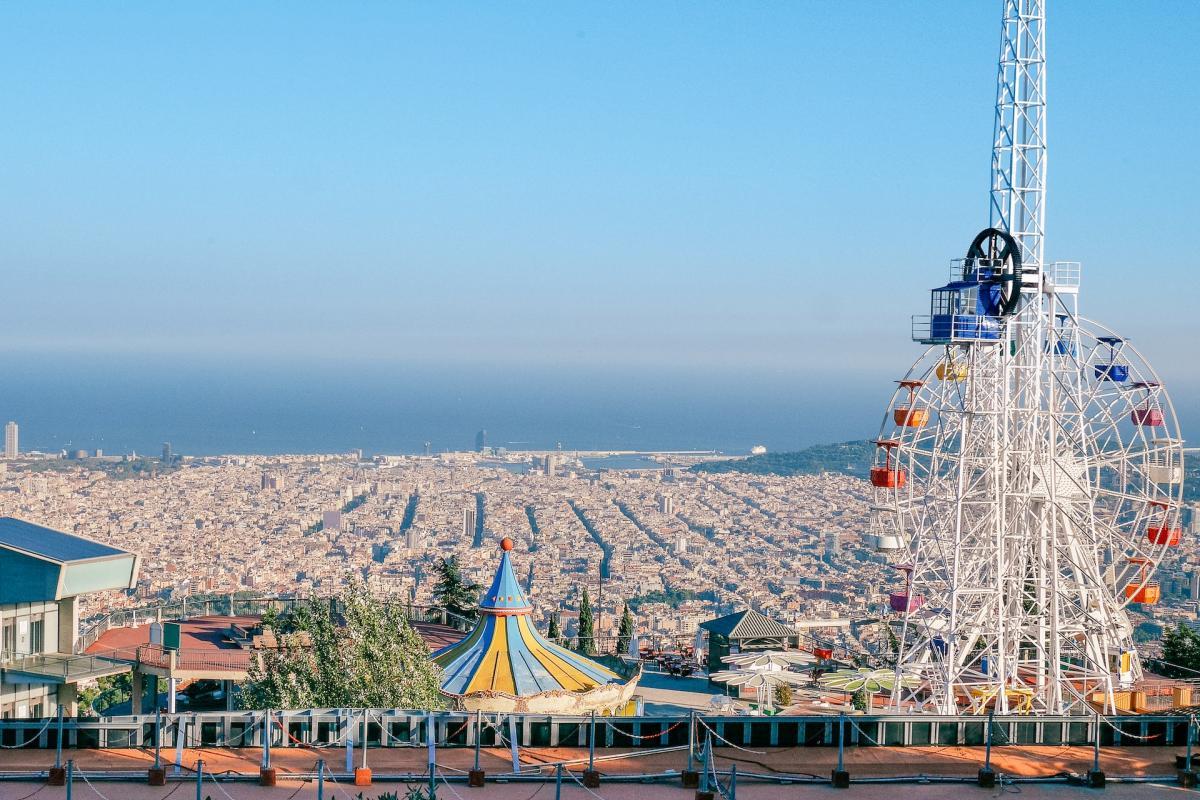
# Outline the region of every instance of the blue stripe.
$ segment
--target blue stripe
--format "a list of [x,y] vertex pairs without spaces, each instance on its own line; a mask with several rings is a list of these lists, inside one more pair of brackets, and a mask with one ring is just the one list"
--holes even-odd
[[495,617],[489,615],[480,623],[484,628],[482,634],[475,644],[445,667],[442,685],[442,690],[452,694],[463,694],[478,668],[483,657],[489,649],[495,632]]

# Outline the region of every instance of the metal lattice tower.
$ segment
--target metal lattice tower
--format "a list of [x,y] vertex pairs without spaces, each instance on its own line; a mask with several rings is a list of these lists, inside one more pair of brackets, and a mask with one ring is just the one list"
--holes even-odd
[[1020,244],[1023,263],[1027,269],[1040,269],[1044,262],[1045,201],[1046,193],[1046,67],[1044,2],[1040,0],[1004,0],[1003,28],[998,72],[993,153],[990,220],[991,226],[1009,232]]
[[1159,588],[1150,578],[1166,551],[1179,544],[1183,470],[1182,445],[1173,408],[1155,373],[1127,341],[1078,315],[1079,264],[1046,264],[1043,256],[1046,189],[1046,62],[1044,1],[1004,0],[990,197],[991,227],[976,238],[964,259],[953,262],[950,284],[933,291],[930,316],[914,318],[914,339],[931,346],[906,375],[893,397],[879,437],[879,457],[870,477],[876,489],[873,531],[878,549],[892,552],[904,583],[888,596],[896,672],[920,679],[917,687],[893,694],[896,708],[910,703],[942,713],[1027,711],[1068,714],[1096,703],[1112,709],[1116,690],[1142,677],[1127,606],[1157,602]]

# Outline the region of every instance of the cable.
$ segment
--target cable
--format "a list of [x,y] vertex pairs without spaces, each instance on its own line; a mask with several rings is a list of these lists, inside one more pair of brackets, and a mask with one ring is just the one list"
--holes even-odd
[[54,719],[48,717],[43,725],[33,737],[20,744],[12,745],[0,745],[0,748],[7,749],[19,749],[25,747],[39,738],[43,732],[45,732]]
[[235,800],[224,788],[218,780],[215,774],[209,771],[205,776],[210,778],[211,780],[228,800]]
[[581,782],[574,772],[567,770],[563,771],[570,776],[575,782],[589,794],[595,797],[599,800],[604,800],[604,798]]
[[336,792],[347,798],[347,800],[356,800],[342,790],[341,785],[336,779],[332,771],[324,773],[333,784]]
[[606,718],[601,720],[610,728],[620,735],[635,740],[642,740],[660,737],[665,735],[684,724],[683,719],[675,723],[660,732],[642,735],[636,735],[630,732],[626,732],[618,728]]
[[182,781],[177,781],[174,787],[165,795],[159,800],[166,800],[172,796],[175,792],[186,783]]
[[756,751],[738,745],[721,736],[701,718],[697,717],[697,722],[710,732],[712,736],[729,746],[741,751],[759,755],[766,755],[766,751]]
[[97,790],[94,785],[91,784],[83,770],[76,770],[77,774],[82,777],[86,785],[102,800],[109,800],[106,796]]
[[[443,774],[439,771],[435,771],[436,776],[440,778],[449,791],[459,800],[464,800],[464,798],[456,791]],[[436,764],[434,769],[436,770]]]
[[48,784],[42,784],[33,792],[20,798],[16,798],[15,800],[27,800],[40,792],[48,786]]

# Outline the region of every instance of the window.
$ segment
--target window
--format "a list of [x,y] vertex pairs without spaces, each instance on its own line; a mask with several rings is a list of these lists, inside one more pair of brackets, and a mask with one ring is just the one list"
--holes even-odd
[[30,642],[29,653],[36,654],[44,652],[44,617],[39,615],[31,619],[30,626]]
[[15,655],[16,645],[16,633],[15,620],[8,619],[3,621],[3,627],[2,642],[0,642],[0,660],[6,660],[10,659]]

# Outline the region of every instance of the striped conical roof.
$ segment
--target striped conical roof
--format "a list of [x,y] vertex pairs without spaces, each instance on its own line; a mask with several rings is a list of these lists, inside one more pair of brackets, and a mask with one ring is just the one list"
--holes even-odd
[[534,627],[530,619],[532,607],[516,579],[510,562],[511,540],[502,541],[501,561],[492,584],[480,602],[481,617],[472,632],[464,640],[434,652],[433,659],[443,670],[442,691],[456,696],[488,691],[517,696],[529,696],[556,690],[583,692],[611,682],[621,682],[620,677],[594,661],[548,641]]

